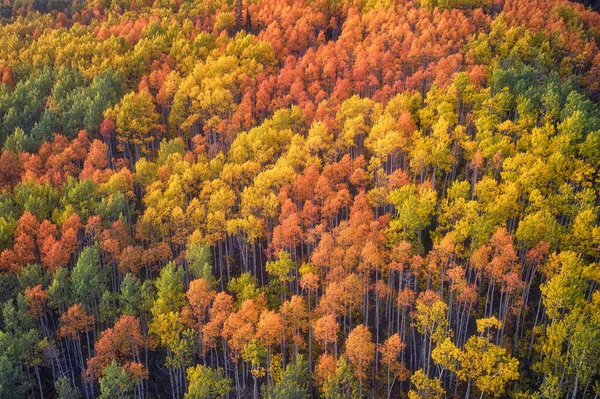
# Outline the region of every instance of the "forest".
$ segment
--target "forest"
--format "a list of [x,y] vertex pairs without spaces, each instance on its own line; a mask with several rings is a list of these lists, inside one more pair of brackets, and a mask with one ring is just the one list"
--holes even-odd
[[600,14],[586,3],[551,0],[1,0],[0,9],[0,399],[243,399],[542,398],[597,399],[600,389]]

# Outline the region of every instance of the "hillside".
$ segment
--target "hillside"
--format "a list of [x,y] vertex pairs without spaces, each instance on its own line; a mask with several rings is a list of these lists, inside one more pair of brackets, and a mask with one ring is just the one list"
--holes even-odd
[[600,14],[585,5],[564,0],[41,0],[3,0],[0,13],[0,399],[33,398],[171,399],[239,398],[294,399],[315,398],[596,398],[600,396]]

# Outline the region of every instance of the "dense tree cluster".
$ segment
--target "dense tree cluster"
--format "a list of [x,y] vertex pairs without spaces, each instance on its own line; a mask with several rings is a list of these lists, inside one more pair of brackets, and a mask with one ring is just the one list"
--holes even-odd
[[600,107],[600,14],[565,0],[234,0],[99,0],[17,0],[0,4],[0,225],[0,398],[278,398],[440,398],[445,397],[594,398],[600,395]]

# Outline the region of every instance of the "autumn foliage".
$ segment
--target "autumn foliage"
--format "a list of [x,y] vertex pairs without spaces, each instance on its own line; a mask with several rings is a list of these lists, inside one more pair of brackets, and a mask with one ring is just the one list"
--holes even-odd
[[0,398],[56,398],[337,398],[547,397],[594,398],[600,394],[599,193],[600,143],[600,14],[585,5],[563,0],[296,0],[26,1],[0,3],[0,305]]

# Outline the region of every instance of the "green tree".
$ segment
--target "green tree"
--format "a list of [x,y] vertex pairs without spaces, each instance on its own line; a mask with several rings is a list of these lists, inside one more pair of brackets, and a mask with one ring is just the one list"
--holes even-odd
[[349,363],[346,358],[343,356],[338,360],[335,372],[331,374],[324,383],[322,389],[323,397],[326,399],[357,399],[361,397],[359,383],[356,379]]
[[216,369],[201,365],[197,365],[187,369],[188,384],[188,390],[184,397],[187,399],[221,399],[226,397],[228,393],[232,391],[231,383],[231,379],[226,377],[221,369],[214,370]]
[[192,243],[188,248],[186,252],[186,259],[188,263],[188,267],[193,279],[204,278],[212,288],[216,282],[215,278],[212,273],[211,251],[209,246]]
[[58,191],[48,182],[41,184],[36,183],[32,178],[19,184],[14,188],[14,196],[17,206],[24,211],[28,211],[36,217],[40,221],[48,218],[52,215],[52,211],[58,207],[59,201]]
[[283,372],[275,380],[275,385],[262,385],[262,397],[266,399],[306,399],[310,397],[308,367],[308,363],[303,355],[299,355],[295,362],[289,363]]
[[409,240],[422,248],[421,238],[421,234],[424,229],[430,225],[432,216],[434,212],[436,203],[436,192],[430,188],[424,187],[417,187],[414,185],[406,185],[401,188],[390,192],[389,197],[390,201],[396,209],[397,213],[397,217],[390,222],[390,233],[398,243],[402,240]]
[[100,203],[100,196],[97,185],[91,180],[84,180],[80,181],[74,178],[70,177],[65,184],[63,188],[63,196],[61,199],[61,204],[66,208],[71,210],[79,215],[84,223],[91,216],[95,214]]
[[184,290],[184,270],[171,261],[161,270],[160,276],[157,279],[155,283],[157,291],[157,297],[154,303],[152,311],[154,315],[163,314],[170,312],[179,312],[186,302]]
[[55,384],[56,398],[59,399],[81,399],[81,393],[77,387],[72,387],[71,380],[67,377],[61,377],[56,380]]
[[256,286],[256,279],[252,276],[250,272],[245,273],[239,276],[241,277],[233,278],[226,288],[235,293],[237,298],[238,304],[240,304],[248,299],[254,299],[260,294],[260,290]]
[[295,279],[291,274],[292,270],[294,270],[295,265],[291,258],[291,256],[288,252],[284,250],[280,250],[277,254],[277,260],[268,262],[266,264],[266,271],[278,281],[279,281],[281,290],[281,298],[282,304],[286,299],[286,284]]
[[168,368],[174,397],[178,395],[183,395],[183,381],[185,373],[185,366],[190,364],[197,346],[195,341],[197,334],[185,324],[181,316],[181,310],[187,302],[184,291],[184,270],[173,262],[169,262],[166,267],[162,269],[160,274],[155,283],[157,291],[156,297],[151,310],[153,318],[149,328],[150,333],[155,336],[159,344],[167,348],[165,364]]
[[[41,349],[43,342],[35,317],[29,314],[25,298],[22,294],[18,294],[16,303],[12,300],[4,304],[2,311],[2,317],[4,324],[3,329],[0,333],[0,397],[4,398],[21,397],[26,397],[36,385],[39,390],[39,394],[43,397],[43,388],[41,384],[39,369],[41,362]],[[37,382],[31,377],[30,368],[34,369]]]
[[55,272],[51,283],[48,289],[48,302],[51,308],[55,309],[61,314],[65,312],[67,308],[73,304],[73,298],[74,294],[71,280],[69,275],[69,271],[65,268],[58,268]]
[[34,287],[40,284],[44,286],[48,286],[48,281],[50,276],[46,275],[40,265],[36,264],[30,264],[22,269],[18,279],[21,290],[24,290],[29,287]]
[[19,127],[17,127],[12,134],[8,136],[4,144],[4,149],[16,153],[24,151],[33,151],[38,143],[35,143],[33,139],[29,136]]
[[105,289],[105,277],[103,272],[100,267],[100,255],[97,246],[90,246],[83,249],[79,256],[76,264],[71,273],[71,280],[74,294],[76,299],[90,309],[95,309],[98,302]]
[[100,399],[128,399],[132,397],[135,385],[133,378],[114,360],[103,369],[103,376],[100,380]]
[[549,280],[540,286],[547,316],[551,320],[545,327],[536,348],[542,357],[532,368],[543,374],[544,380],[541,388],[545,392],[547,397],[557,398],[569,395],[573,398],[578,397],[589,383],[600,374],[597,361],[600,357],[600,296],[596,291],[592,296],[588,295],[590,285],[597,284],[597,265],[586,265],[580,255],[571,251],[566,251],[552,255],[547,266]]
[[142,291],[140,281],[131,273],[127,273],[122,282],[121,281],[119,302],[121,309],[121,313],[135,316],[139,316],[142,306]]

